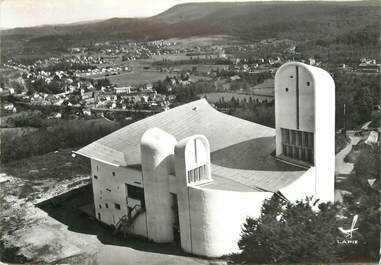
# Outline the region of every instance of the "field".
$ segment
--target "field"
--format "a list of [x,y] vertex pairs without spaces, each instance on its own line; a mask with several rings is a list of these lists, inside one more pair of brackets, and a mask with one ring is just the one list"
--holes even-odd
[[179,53],[181,54],[171,54],[157,55],[153,55],[152,58],[155,61],[162,61],[163,59],[168,60],[175,61],[188,60],[190,57],[183,53]]
[[157,81],[165,79],[169,74],[167,73],[155,71],[133,71],[131,72],[126,72],[118,75],[114,75],[106,76],[106,78],[110,80],[111,83],[115,84],[120,87],[126,86],[139,85],[146,83],[154,82]]
[[254,100],[258,99],[261,102],[266,100],[271,101],[273,101],[273,97],[269,96],[264,96],[252,94],[245,94],[234,92],[213,92],[209,93],[206,93],[197,95],[200,97],[206,97],[209,103],[214,103],[218,102],[223,98],[225,102],[226,102],[230,101],[233,97],[242,101],[243,101],[245,97],[248,102],[250,98],[250,97]]
[[221,69],[219,70],[226,69],[229,67],[226,65],[218,65],[200,64],[178,64],[180,65],[175,65],[172,67],[179,69],[189,71],[191,71],[193,67],[196,67],[196,71],[202,73],[207,73],[212,70],[217,69]]
[[[97,78],[101,79],[105,78],[109,79],[111,83],[117,85],[118,87],[129,86],[137,86],[148,83],[152,83],[157,81],[164,80],[168,76],[172,76],[177,75],[176,73],[160,72],[158,71],[140,70],[129,72],[125,72],[118,75],[103,76],[98,76]],[[207,77],[194,76],[194,75],[190,78],[195,81],[201,79],[207,80],[211,79]],[[184,68],[187,69],[192,69],[190,68]]]
[[21,137],[37,131],[38,129],[39,128],[29,127],[22,127],[18,128],[0,128],[0,134],[3,138],[5,134],[6,135],[10,135],[16,138],[17,137]]
[[167,40],[170,42],[175,42],[176,44],[175,48],[186,48],[199,46],[203,46],[220,45],[228,43],[233,44],[240,44],[241,42],[242,41],[229,35],[211,35],[209,36],[196,36],[185,38],[171,38]]
[[251,87],[251,91],[255,94],[259,95],[263,95],[274,96],[274,79],[267,79],[262,83],[257,85],[252,88]]

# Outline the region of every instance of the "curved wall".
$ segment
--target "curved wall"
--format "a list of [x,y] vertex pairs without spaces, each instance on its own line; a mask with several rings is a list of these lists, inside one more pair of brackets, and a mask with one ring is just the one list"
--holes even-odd
[[278,70],[275,77],[275,102],[276,124],[276,155],[280,155],[283,153],[281,128],[297,130],[314,133],[314,163],[315,179],[309,178],[311,184],[313,182],[313,195],[323,202],[334,201],[334,167],[335,155],[334,151],[335,143],[335,85],[333,80],[329,73],[320,68],[296,62],[290,62],[281,66]]
[[[175,145],[175,162],[176,182],[177,190],[178,208],[180,231],[180,237],[181,245],[184,250],[191,250],[187,252],[192,253],[190,222],[190,212],[189,208],[190,206],[189,189],[188,187],[195,184],[196,182],[190,183],[189,175],[191,171],[200,166],[205,166],[204,176],[208,182],[211,180],[210,160],[210,147],[208,139],[202,135],[195,135],[181,140]],[[197,181],[198,185],[201,181]]]
[[190,244],[182,246],[184,250],[193,254],[210,257],[217,257],[239,251],[238,245],[237,245],[244,222],[248,216],[255,218],[260,217],[261,209],[264,200],[271,197],[273,193],[265,192],[242,192],[206,189],[195,187],[189,187],[189,221],[191,234],[190,239]]
[[335,83],[329,73],[321,69],[317,68],[314,76],[314,80],[318,87],[315,91],[316,102],[321,103],[315,105],[315,128],[316,126],[315,135],[315,149],[316,185],[316,197],[320,199],[321,202],[334,201],[335,166]]
[[153,240],[155,242],[169,242],[173,241],[173,232],[174,214],[171,207],[172,205],[170,190],[169,175],[173,170],[173,158],[174,148],[177,141],[173,136],[157,128],[153,128],[146,131],[142,137],[141,142],[141,155],[144,190],[146,209],[147,222],[148,238]]

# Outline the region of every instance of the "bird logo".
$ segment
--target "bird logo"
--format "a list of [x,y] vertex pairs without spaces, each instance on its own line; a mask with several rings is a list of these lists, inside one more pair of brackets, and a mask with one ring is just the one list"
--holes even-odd
[[342,232],[345,236],[345,237],[349,239],[352,238],[352,233],[357,230],[359,229],[357,228],[355,228],[356,222],[357,224],[358,216],[359,215],[355,215],[353,218],[351,228],[349,229],[345,229],[342,227],[340,227],[338,228],[340,232]]

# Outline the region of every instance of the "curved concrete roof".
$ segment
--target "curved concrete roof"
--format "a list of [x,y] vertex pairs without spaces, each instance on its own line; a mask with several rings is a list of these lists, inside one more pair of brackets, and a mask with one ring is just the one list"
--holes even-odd
[[262,137],[275,136],[275,130],[271,128],[244,120],[219,112],[209,105],[205,99],[194,101],[144,119],[136,122],[114,132],[80,149],[76,153],[90,158],[117,165],[123,166],[140,164],[140,144],[141,138],[145,131],[154,127],[159,128],[175,137],[178,141],[184,138],[197,134],[201,134],[207,137],[210,143],[212,152],[246,141]]
[[131,166],[141,164],[140,144],[142,136],[148,129],[156,127],[174,136],[177,141],[196,134],[202,134],[209,140],[211,151],[212,175],[216,183],[209,185],[204,188],[232,189],[232,181],[236,182],[236,190],[257,191],[266,191],[275,192],[290,184],[302,175],[306,170],[278,161],[273,155],[275,148],[275,129],[241,119],[219,112],[209,105],[205,99],[201,99],[180,106],[133,123],[86,146],[75,153],[100,161],[119,166]]

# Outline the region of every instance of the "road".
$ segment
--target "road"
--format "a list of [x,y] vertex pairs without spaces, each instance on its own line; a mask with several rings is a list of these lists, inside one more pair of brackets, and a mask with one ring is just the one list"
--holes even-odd
[[[362,137],[356,136],[354,131],[348,131],[347,134],[350,140],[350,141],[345,148],[343,148],[340,152],[336,154],[335,159],[335,183],[339,183],[345,180],[352,171],[353,171],[354,165],[353,163],[348,163],[344,161],[345,157],[352,151],[353,145],[357,145],[361,138]],[[344,194],[349,194],[350,192],[343,190],[337,189],[336,187],[334,198],[335,196],[335,201],[342,202]]]
[[347,175],[351,173],[353,169],[353,163],[348,163],[344,161],[345,157],[351,152],[353,145],[356,145],[361,139],[362,138],[358,136],[354,136],[354,132],[350,131],[347,135],[348,135],[350,139],[350,143],[338,153],[336,154],[335,159],[335,171],[336,175]]

